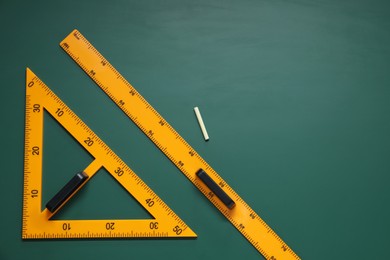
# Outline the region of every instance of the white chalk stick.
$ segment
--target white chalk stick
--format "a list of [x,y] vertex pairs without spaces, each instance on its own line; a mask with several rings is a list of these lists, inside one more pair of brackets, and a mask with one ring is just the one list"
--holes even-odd
[[194,110],[199,124],[205,140],[208,141],[209,139],[209,137],[206,129],[201,115],[198,107],[194,107]]

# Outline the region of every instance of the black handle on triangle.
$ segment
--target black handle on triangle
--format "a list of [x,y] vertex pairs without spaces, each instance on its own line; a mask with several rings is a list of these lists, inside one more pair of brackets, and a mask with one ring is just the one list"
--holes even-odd
[[56,195],[46,204],[46,208],[52,213],[56,211],[73,193],[75,191],[88,179],[88,175],[84,172],[80,172],[75,175]]

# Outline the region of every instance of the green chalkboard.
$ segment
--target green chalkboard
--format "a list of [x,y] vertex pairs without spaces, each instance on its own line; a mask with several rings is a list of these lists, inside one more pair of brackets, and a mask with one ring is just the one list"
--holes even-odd
[[[119,109],[71,59],[59,46],[60,41],[77,27],[118,70],[223,177],[238,193],[285,241],[302,259],[389,259],[390,207],[390,119],[390,5],[388,1],[287,0],[197,1],[179,0],[123,1],[46,1],[0,0],[0,53],[1,169],[0,259],[263,259],[246,240]],[[92,129],[198,234],[198,239],[176,240],[154,239],[23,241],[21,236],[24,138],[25,67],[30,68]],[[102,171],[56,215],[56,219],[147,218],[151,217],[106,172]],[[45,118],[43,201],[43,205],[78,171],[82,170],[93,159],[47,114]],[[193,111],[194,106],[199,106],[210,136],[210,142],[204,141]]]

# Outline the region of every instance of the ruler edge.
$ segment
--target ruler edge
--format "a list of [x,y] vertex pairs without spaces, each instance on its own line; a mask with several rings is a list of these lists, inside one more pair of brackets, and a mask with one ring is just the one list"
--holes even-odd
[[[84,72],[117,106],[141,131],[170,161],[192,182],[201,192],[218,210],[222,215],[228,219],[239,232],[243,236],[249,241],[251,245],[261,252],[264,257],[269,258],[269,255],[260,247],[252,243],[250,239],[239,229],[237,224],[229,217],[217,206],[218,204],[208,197],[196,183],[197,182],[191,180],[175,162],[168,156],[164,152],[153,140],[154,139],[146,134],[136,121],[135,121],[127,114],[123,108],[118,105],[116,100],[113,96],[108,94],[105,89],[97,79],[94,76],[89,74],[79,62],[78,57],[77,59],[63,47],[63,44],[67,38],[77,33],[81,36],[81,38],[92,50],[100,58],[105,61],[108,65],[124,83],[126,85],[131,87],[138,95],[153,111],[153,113],[162,118],[172,131],[177,134],[183,143],[188,147],[192,148],[187,142],[160,114],[122,75],[87,39],[78,29],[73,29],[71,33],[67,34],[65,38],[60,41],[59,45],[61,48]],[[255,212],[215,170],[197,153],[195,149],[191,149],[199,159],[207,166],[206,170],[213,173],[219,181],[223,181],[229,191],[230,192],[240,199],[240,201],[246,208],[251,210],[266,229],[283,245],[287,247],[287,249],[296,259],[300,259],[300,258],[269,225]]]

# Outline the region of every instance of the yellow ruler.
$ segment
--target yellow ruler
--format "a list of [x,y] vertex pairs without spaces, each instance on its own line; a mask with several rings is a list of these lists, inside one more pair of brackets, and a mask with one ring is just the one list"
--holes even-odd
[[59,44],[74,60],[100,87],[149,138],[220,211],[255,248],[267,259],[300,259],[287,245],[244,201],[211,167],[164,119],[135,89],[92,45],[79,31],[75,30]]
[[[196,237],[195,233],[155,194],[118,156],[70,109],[28,68],[26,74],[26,83],[25,140],[23,218],[22,239],[67,238],[96,238],[119,237]],[[44,111],[46,111],[76,139],[95,159],[82,171],[90,177],[67,198],[67,201],[103,167],[152,215],[155,219],[134,219],[78,220],[49,220],[66,202],[52,212],[46,208],[41,210],[42,201],[41,197],[42,191],[42,160],[44,152],[43,137]]]

